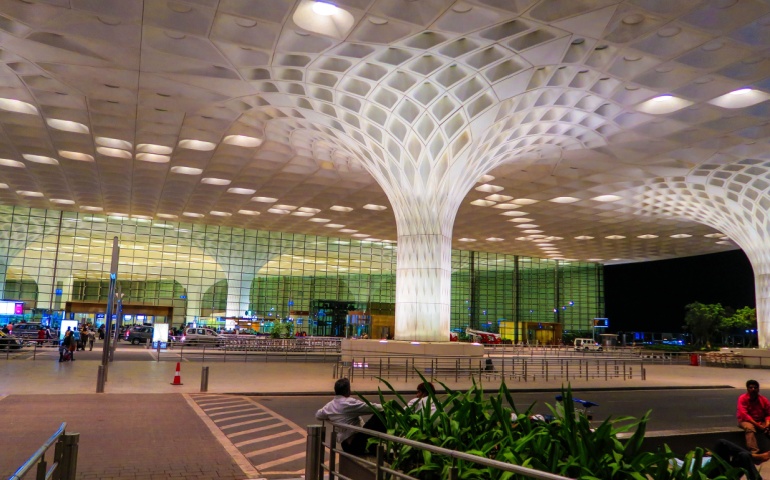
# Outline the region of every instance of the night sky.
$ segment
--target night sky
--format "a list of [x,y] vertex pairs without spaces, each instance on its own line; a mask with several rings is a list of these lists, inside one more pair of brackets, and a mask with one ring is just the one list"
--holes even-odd
[[741,250],[729,252],[659,261],[605,266],[605,298],[606,314],[610,322],[609,332],[625,331],[682,333],[686,305],[697,301],[706,304],[720,303],[738,309],[746,306],[755,307],[755,297],[753,271],[750,262]]

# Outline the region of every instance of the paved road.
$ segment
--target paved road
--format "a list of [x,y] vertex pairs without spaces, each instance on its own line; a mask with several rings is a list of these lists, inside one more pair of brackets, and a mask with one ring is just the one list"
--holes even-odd
[[[600,421],[608,417],[617,418],[625,416],[642,417],[648,410],[652,410],[651,419],[648,424],[648,431],[705,429],[716,427],[729,429],[735,427],[735,403],[741,390],[726,388],[724,389],[628,391],[606,391],[576,392],[575,397],[591,400],[601,405],[592,409],[595,420]],[[331,397],[305,396],[295,397],[256,397],[257,401],[298,425],[304,427],[309,424],[317,423],[314,417],[315,411],[326,403]],[[536,402],[533,412],[538,413],[550,413],[544,403],[554,404],[556,392],[538,392],[516,393],[512,395],[518,408],[524,410]],[[370,401],[378,401],[376,396],[367,396]]]

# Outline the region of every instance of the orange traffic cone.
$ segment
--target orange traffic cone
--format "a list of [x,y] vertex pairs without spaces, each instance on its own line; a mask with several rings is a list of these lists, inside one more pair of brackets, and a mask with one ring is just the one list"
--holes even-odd
[[170,384],[175,385],[183,385],[181,382],[180,368],[180,364],[181,363],[177,362],[176,369],[173,382]]

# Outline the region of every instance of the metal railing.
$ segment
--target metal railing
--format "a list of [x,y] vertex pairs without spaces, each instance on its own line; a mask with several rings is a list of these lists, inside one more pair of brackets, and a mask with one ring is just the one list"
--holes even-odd
[[[405,473],[388,467],[388,456],[383,442],[389,442],[438,455],[451,458],[452,465],[449,470],[448,480],[457,480],[459,472],[457,462],[461,461],[495,469],[502,472],[509,472],[537,480],[570,480],[569,478],[525,467],[439,447],[354,426],[331,423],[332,429],[329,443],[325,443],[326,429],[324,425],[311,425],[307,427],[306,461],[305,480],[323,480],[325,471],[330,479],[355,480],[340,473],[338,458],[350,459],[367,467],[371,474],[370,478],[378,480],[389,479],[420,480]],[[338,428],[362,433],[379,439],[375,461],[349,454],[337,447]],[[328,465],[325,459],[327,450],[329,454]]]
[[[74,480],[76,477],[79,433],[70,434],[65,432],[66,422],[64,422],[54,434],[8,479],[17,480],[24,478],[31,470],[36,469],[35,480]],[[55,443],[53,461],[49,466],[45,459],[48,449]]]
[[334,378],[348,377],[352,382],[356,378],[404,378],[407,382],[410,378],[418,379],[420,374],[429,379],[452,379],[456,381],[472,377],[494,379],[506,379],[525,382],[544,380],[585,380],[598,379],[602,380],[619,379],[628,380],[635,379],[646,380],[645,361],[630,359],[598,358],[560,358],[544,357],[532,359],[528,357],[474,357],[426,356],[382,356],[372,355],[338,362],[333,370]]
[[250,336],[243,337],[219,339],[211,344],[201,343],[191,345],[185,342],[177,341],[171,341],[166,349],[156,346],[156,361],[180,361],[186,358],[190,360],[231,362],[268,361],[306,361],[335,362],[339,361],[341,346],[341,339],[328,337],[304,337],[292,339],[276,339]]

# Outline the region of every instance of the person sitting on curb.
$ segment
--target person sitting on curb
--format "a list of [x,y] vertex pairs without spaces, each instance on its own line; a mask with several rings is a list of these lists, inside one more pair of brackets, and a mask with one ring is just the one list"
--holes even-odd
[[759,394],[759,383],[753,379],[746,382],[747,392],[739,396],[737,404],[737,411],[736,415],[738,422],[738,426],[744,430],[746,447],[751,454],[755,462],[764,462],[770,460],[770,452],[761,453],[756,434],[760,432],[766,435],[770,434],[770,401],[765,397]]
[[[362,427],[384,433],[386,429],[378,415],[372,415],[365,424],[360,415],[372,414],[374,409],[382,411],[382,406],[373,402],[371,407],[359,399],[351,398],[350,381],[346,378],[341,378],[335,382],[334,387],[335,397],[322,408],[316,412],[315,417],[320,420],[328,420],[332,422]],[[361,455],[367,452],[366,446],[369,435],[344,429],[340,429],[337,439],[345,452],[355,455]]]

